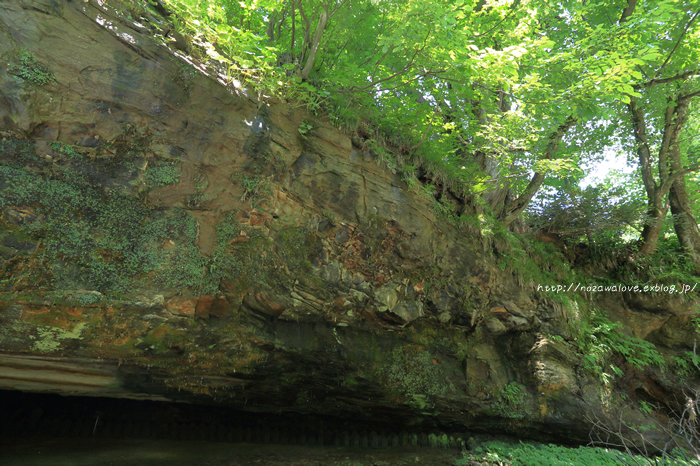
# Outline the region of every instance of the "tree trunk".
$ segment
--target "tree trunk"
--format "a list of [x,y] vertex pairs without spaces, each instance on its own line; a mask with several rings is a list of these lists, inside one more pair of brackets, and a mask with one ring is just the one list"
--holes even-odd
[[[652,254],[657,249],[659,235],[670,204],[676,233],[680,243],[696,265],[700,270],[700,232],[689,202],[680,154],[679,138],[688,113],[688,99],[678,103],[671,101],[666,110],[662,141],[658,156],[659,176],[660,185],[653,179],[651,156],[646,134],[646,127],[643,111],[637,107],[633,97],[628,107],[631,113],[640,164],[640,169],[648,200],[648,217],[643,230],[639,252],[644,255]],[[669,203],[664,205],[667,193],[669,197]]]
[[291,6],[292,12],[292,25],[290,45],[290,57],[291,55],[293,62],[294,60],[294,55],[295,35],[296,31],[295,22],[296,13],[295,2],[296,1],[292,0]]
[[649,255],[656,251],[658,245],[658,241],[664,221],[668,211],[668,205],[658,209],[651,200],[647,212],[648,219],[643,228],[641,236],[641,244],[638,252],[642,255]]
[[328,7],[324,5],[321,12],[318,23],[306,63],[303,69],[300,73],[301,78],[304,80],[308,79],[313,68],[322,37],[329,17],[328,11]]
[[[504,91],[500,91],[496,93],[487,92],[481,102],[477,102],[473,103],[474,109],[472,113],[480,126],[486,126],[497,117],[502,115],[509,110],[510,104]],[[480,140],[475,140],[475,146],[483,148],[476,152],[474,157],[479,167],[486,175],[490,179],[497,180],[501,175],[503,168],[500,160],[490,154],[489,147],[489,143],[485,138]],[[497,217],[504,214],[504,210],[509,203],[508,198],[512,195],[509,181],[505,181],[502,185],[496,184],[495,188],[488,191],[482,194],[482,198],[490,207]],[[496,105],[493,113],[489,113],[483,104],[484,100],[492,100]]]
[[627,5],[623,11],[621,16],[619,20],[620,25],[621,24],[627,21],[632,14],[633,14],[637,4],[637,0],[628,0]]
[[673,185],[670,192],[670,203],[674,224],[674,228],[680,243],[696,265],[696,268],[700,269],[700,232],[689,202],[684,178],[676,181]]
[[[669,198],[674,224],[674,228],[680,243],[696,265],[700,270],[700,232],[692,210],[686,188],[685,176],[677,176],[670,189]],[[672,174],[680,174],[683,170],[680,154],[680,146],[679,141],[681,130],[687,119],[688,107],[687,100],[667,109],[665,136],[667,132],[669,137],[664,137],[664,144],[667,148],[668,164]]]
[[[528,185],[520,196],[509,204],[504,210],[504,212],[500,220],[505,227],[509,227],[512,222],[516,220],[527,207],[529,203],[539,189],[545,178],[545,173],[536,172]],[[576,120],[570,116],[566,122],[559,126],[555,132],[551,137],[542,158],[546,160],[550,160],[554,158],[559,145],[564,135],[574,124]]]
[[[669,206],[664,204],[666,196],[666,190],[671,188],[667,181],[668,172],[661,160],[665,160],[665,156],[660,157],[660,165],[659,172],[663,189],[659,186],[654,178],[651,153],[647,138],[646,124],[643,110],[637,107],[634,97],[630,97],[630,102],[628,106],[631,115],[635,140],[642,178],[647,197],[647,215],[640,240],[639,254],[648,255],[654,253],[658,246],[658,240]],[[665,154],[663,146],[660,150],[660,155]]]

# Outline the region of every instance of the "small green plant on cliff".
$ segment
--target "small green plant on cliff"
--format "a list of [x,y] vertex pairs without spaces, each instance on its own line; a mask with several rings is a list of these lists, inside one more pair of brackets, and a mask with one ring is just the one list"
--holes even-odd
[[217,234],[217,240],[218,246],[222,248],[226,246],[227,243],[235,238],[240,236],[241,229],[238,225],[236,219],[237,210],[233,210],[226,215],[225,219],[218,224],[216,228]]
[[72,146],[56,141],[49,143],[49,147],[55,151],[60,153],[64,155],[68,158],[77,160],[85,158],[82,153],[81,153]]
[[408,184],[409,188],[410,189],[419,185],[419,182],[416,177],[417,175],[417,168],[415,164],[409,163],[404,163],[399,170],[401,174],[402,181]]
[[173,80],[182,87],[183,91],[187,94],[194,86],[193,80],[197,75],[196,70],[191,66],[185,63],[177,63],[177,67],[174,76]]
[[[5,188],[0,191],[0,207],[32,205],[37,211],[37,218],[22,225],[22,229],[32,237],[41,238],[42,247],[37,253],[37,259],[44,262],[46,272],[52,277],[45,285],[54,290],[69,289],[97,290],[109,297],[131,290],[134,280],[152,272],[153,280],[176,288],[201,285],[204,263],[196,247],[197,223],[189,214],[176,208],[167,213],[147,208],[134,197],[112,193],[108,195],[86,182],[84,178],[63,169],[56,177],[6,165],[0,165],[0,182]],[[87,165],[91,162],[70,146],[55,144],[53,149],[70,158],[80,158],[79,163]]]
[[645,401],[641,401],[639,404],[639,410],[644,414],[648,415],[652,414],[652,413],[656,407],[656,406],[652,404]]
[[426,196],[430,199],[432,199],[435,195],[437,191],[437,189],[435,185],[431,183],[427,183],[423,185],[422,184],[421,189]]
[[24,80],[40,86],[55,82],[55,76],[48,68],[37,60],[32,53],[26,50],[22,49],[17,58],[18,64],[14,64],[9,67],[9,72]]
[[548,334],[547,337],[550,340],[554,342],[564,342],[564,338],[560,335],[554,335]]
[[432,206],[434,211],[437,217],[449,219],[449,216],[452,210],[449,206],[440,201],[441,200],[433,199]]
[[269,185],[264,178],[257,176],[253,176],[243,175],[240,181],[241,185],[244,189],[244,193],[242,197],[243,200],[250,199],[255,202],[259,201],[261,196],[271,194],[271,190]]
[[[577,282],[571,266],[560,249],[550,243],[535,241],[522,235],[511,232],[504,228],[490,216],[484,215],[480,218],[482,235],[493,244],[493,249],[499,268],[506,272],[512,273],[521,286],[537,289],[539,285],[567,282]],[[560,302],[568,299],[566,293],[549,292],[549,297],[554,300]]]
[[333,212],[329,210],[325,209],[321,211],[321,215],[327,219],[331,224],[335,225],[335,216]]
[[390,151],[384,141],[377,139],[368,139],[363,142],[368,150],[369,149],[372,154],[376,156],[378,161],[382,164],[387,167],[387,169],[393,173],[397,173],[400,168],[400,165],[394,155]]
[[673,369],[673,373],[677,375],[681,381],[685,381],[691,374],[695,373],[700,374],[697,362],[697,359],[693,352],[688,351],[680,356],[671,356],[671,368]]
[[312,121],[307,119],[304,119],[300,124],[298,130],[299,133],[303,139],[305,139],[310,135],[314,128],[314,125]]
[[318,246],[318,238],[310,233],[308,228],[292,227],[279,230],[276,242],[279,257],[290,267],[303,271],[308,268],[308,261],[313,252]]
[[570,327],[575,336],[575,340],[582,355],[582,365],[583,369],[597,375],[607,390],[612,379],[623,374],[622,370],[615,365],[608,362],[608,358],[614,354],[622,356],[627,363],[638,369],[642,369],[655,365],[661,367],[665,366],[665,361],[656,348],[654,344],[638,338],[628,336],[618,331],[620,325],[610,321],[602,311],[593,309],[587,318],[582,319]]
[[40,165],[46,162],[36,155],[33,144],[25,140],[14,137],[8,137],[0,140],[0,161],[4,164],[16,167],[22,167],[26,165]]
[[522,419],[528,414],[525,408],[526,394],[526,390],[524,386],[514,382],[512,382],[503,387],[494,405],[496,411],[500,416],[515,419]]
[[[684,249],[676,238],[665,238],[659,241],[658,249],[653,255],[645,256],[636,253],[634,262],[624,259],[629,257],[629,252],[624,255],[620,255],[620,247],[597,246],[595,257],[597,264],[610,271],[606,276],[598,279],[596,284],[609,285],[617,285],[621,283],[630,286],[637,285],[641,288],[647,287],[649,295],[658,295],[665,294],[662,287],[648,286],[651,284],[673,286],[679,291],[679,284],[696,283],[697,277],[693,261],[684,253]],[[679,294],[678,298],[689,298],[691,294]],[[635,251],[635,246],[630,246],[628,251]]]
[[[644,419],[643,424],[636,420],[631,422],[621,413],[630,406],[614,406],[615,412],[606,412],[605,419],[594,414],[585,416],[592,427],[589,436],[592,446],[612,447],[625,450],[617,453],[621,457],[636,455],[647,455],[651,452],[658,456],[648,460],[644,458],[636,463],[645,465],[696,466],[700,463],[700,432],[697,427],[697,414],[700,410],[700,390],[696,383],[689,384],[683,383],[682,388],[683,397],[670,396],[659,403],[652,404],[642,400],[635,406]],[[693,366],[698,369],[697,347],[695,347],[691,357]]]
[[668,284],[687,283],[695,283],[697,279],[697,272],[695,266],[690,258],[683,253],[684,250],[677,238],[669,238],[659,242],[659,247],[655,255],[649,258],[644,258],[639,266],[641,269],[646,268],[646,274],[649,274],[645,281]]
[[149,164],[146,170],[144,178],[146,185],[150,188],[166,186],[177,183],[179,179],[178,169],[175,163],[160,161],[149,163]]

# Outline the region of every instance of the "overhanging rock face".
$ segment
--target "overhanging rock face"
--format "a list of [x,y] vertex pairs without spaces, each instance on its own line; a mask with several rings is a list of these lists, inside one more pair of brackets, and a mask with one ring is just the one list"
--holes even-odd
[[[212,403],[265,412],[314,414],[451,429],[497,429],[587,443],[586,409],[599,404],[600,386],[577,371],[580,357],[571,343],[551,340],[548,335],[569,335],[566,311],[500,269],[476,232],[436,217],[431,198],[378,163],[374,156],[327,123],[276,101],[251,99],[243,89],[223,84],[216,72],[167,43],[160,32],[162,19],[151,17],[134,22],[97,2],[7,1],[0,4],[0,56],[6,65],[0,71],[0,188],[2,264],[0,314],[0,388],[73,394]],[[503,388],[516,383],[521,397],[503,399]],[[669,318],[660,312],[647,327],[655,331]]]
[[[123,398],[139,400],[166,401],[187,401],[186,397],[174,397],[170,398],[160,394],[163,376],[158,374],[150,374],[147,368],[133,367],[122,367],[117,360],[100,360],[85,358],[68,358],[5,354],[0,354],[0,389],[42,393],[58,393],[63,395]],[[229,387],[245,383],[245,380],[222,376],[200,375],[200,384],[212,387]]]
[[55,391],[66,394],[79,395],[118,396],[121,391],[117,389],[118,381],[116,368],[111,364],[107,364],[102,367],[97,367],[91,359],[86,361],[70,360],[63,360],[56,358],[5,354],[0,356],[0,388],[34,392],[46,391],[51,392]]

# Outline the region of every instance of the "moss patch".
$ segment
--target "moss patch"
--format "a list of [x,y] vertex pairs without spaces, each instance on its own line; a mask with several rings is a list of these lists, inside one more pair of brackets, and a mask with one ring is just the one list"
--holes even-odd
[[[104,189],[98,181],[106,166],[113,165],[114,159],[91,159],[80,149],[60,143],[50,144],[63,163],[55,163],[50,173],[40,169],[45,163],[36,156],[32,145],[17,138],[7,138],[0,147],[0,208],[15,206],[30,206],[36,210],[36,216],[20,225],[24,234],[40,240],[42,246],[36,253],[52,276],[47,288],[57,290],[85,289],[98,291],[114,298],[132,288],[136,280],[145,276],[154,276],[157,282],[176,288],[200,286],[204,261],[196,248],[197,223],[188,213],[180,209],[164,212],[144,206],[136,197]],[[133,147],[119,137],[112,145],[127,162],[138,155]],[[160,175],[154,178],[156,185],[171,181]],[[83,297],[93,301],[98,295]],[[140,141],[147,137],[135,137]]]
[[[309,254],[319,240],[305,229],[294,228],[273,232],[274,241],[268,237],[267,225],[254,224],[238,211],[231,212],[217,227],[217,245],[211,256],[203,256],[197,247],[199,225],[187,210],[178,208],[166,210],[144,205],[134,183],[151,190],[179,181],[179,167],[175,162],[143,153],[153,140],[149,130],[127,124],[119,136],[90,150],[56,142],[49,144],[55,157],[45,160],[37,156],[32,144],[18,138],[6,138],[0,146],[0,207],[29,206],[37,213],[20,227],[23,234],[41,244],[35,256],[50,277],[43,286],[48,290],[70,294],[76,289],[99,293],[82,293],[77,297],[83,305],[115,300],[146,283],[174,290],[188,289],[195,294],[216,295],[223,279],[241,279],[244,287],[275,288],[290,278],[290,268],[299,274],[309,270]],[[243,176],[241,181],[247,196],[256,199],[269,195],[269,186],[264,178]],[[268,215],[256,211],[256,222]]]
[[[84,184],[79,178],[47,179],[25,169],[0,166],[0,184],[5,188],[0,195],[0,207],[15,205],[36,205],[39,219],[22,226],[31,236],[42,239],[42,246],[38,257],[46,262],[53,274],[52,289],[85,288],[102,292],[125,292],[131,287],[135,278],[154,270],[166,261],[167,254],[158,247],[168,240],[178,243],[170,268],[180,267],[179,257],[193,255],[196,226],[193,219],[183,212],[175,211],[169,215],[148,209],[133,198],[120,195],[106,195]],[[176,277],[165,281],[177,285],[188,285],[189,281]]]
[[87,323],[81,322],[75,326],[72,330],[68,330],[56,327],[40,326],[36,328],[37,336],[30,335],[29,338],[35,340],[33,346],[33,350],[43,353],[49,353],[58,350],[61,346],[64,340],[73,340],[82,339],[81,334]]
[[454,389],[452,383],[442,373],[437,360],[428,350],[418,347],[410,346],[408,347],[397,347],[393,350],[386,370],[386,374],[389,384],[398,388],[406,394],[415,397],[423,395],[441,396]]

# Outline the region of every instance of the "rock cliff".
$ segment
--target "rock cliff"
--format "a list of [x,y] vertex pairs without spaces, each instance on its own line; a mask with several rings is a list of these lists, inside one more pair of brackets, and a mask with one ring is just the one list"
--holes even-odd
[[[678,385],[673,372],[620,364],[625,374],[606,389],[602,381],[584,370],[581,348],[574,339],[579,306],[575,300],[558,301],[537,286],[556,284],[567,264],[543,264],[552,283],[537,283],[522,276],[518,255],[496,257],[484,224],[461,225],[435,212],[431,195],[381,164],[358,136],[348,135],[294,105],[253,94],[185,52],[192,46],[164,36],[162,20],[150,14],[136,19],[100,1],[15,0],[0,3],[0,255],[0,389],[180,401],[230,406],[254,412],[324,416],[391,429],[457,432],[502,432],[548,440],[587,443],[591,416],[605,416],[604,396],[673,404]],[[610,294],[594,302],[632,336],[656,342],[668,357],[692,349],[697,303],[684,296],[648,298],[630,294]]]

